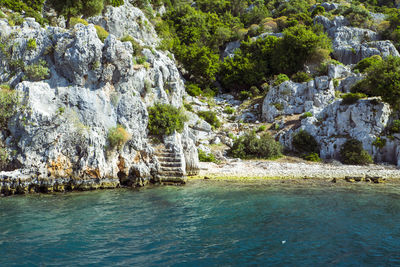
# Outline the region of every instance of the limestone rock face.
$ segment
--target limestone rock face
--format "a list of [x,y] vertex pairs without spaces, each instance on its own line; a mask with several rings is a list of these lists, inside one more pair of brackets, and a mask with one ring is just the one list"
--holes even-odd
[[278,86],[272,88],[265,97],[262,108],[262,118],[268,122],[273,122],[275,118],[281,115],[301,114],[301,113],[309,111],[314,107],[317,109],[323,108],[325,104],[333,101],[335,97],[335,93],[332,80],[327,76],[321,76],[307,83],[296,83],[289,81],[284,82]]
[[[350,105],[343,105],[341,100],[337,100],[318,112],[314,112],[314,116],[302,120],[300,128],[280,134],[279,140],[288,147],[291,147],[292,136],[296,132],[302,129],[314,136],[321,147],[320,154],[323,159],[339,159],[340,146],[345,143],[348,138],[353,138],[362,142],[364,147],[368,152],[379,160],[384,160],[384,154],[394,155],[397,147],[389,146],[385,149],[393,150],[389,153],[381,151],[372,145],[376,138],[382,134],[389,121],[391,110],[388,104],[382,102],[375,98],[361,99],[357,103]],[[397,164],[397,156],[387,161]]]
[[395,48],[391,41],[385,40],[380,40],[380,36],[375,32],[370,30],[353,27],[348,27],[349,23],[344,17],[338,16],[331,20],[322,16],[316,16],[314,19],[314,23],[321,23],[328,35],[332,38],[333,50],[334,50],[333,54],[336,59],[345,64],[354,64],[363,59],[375,55],[381,55],[382,57],[393,56],[400,56],[399,52]]
[[[0,83],[11,83],[20,96],[23,105],[25,109],[9,121],[9,132],[2,132],[3,142],[12,153],[13,172],[0,172],[0,187],[9,189],[27,191],[26,185],[42,183],[49,190],[62,190],[66,184],[83,189],[114,187],[123,184],[141,186],[151,181],[157,181],[157,173],[160,167],[151,141],[147,134],[148,117],[147,108],[158,102],[171,104],[176,107],[182,107],[182,98],[185,94],[184,84],[173,59],[164,52],[146,48],[142,51],[148,61],[143,65],[135,64],[133,60],[133,50],[131,42],[122,42],[117,38],[129,33],[143,44],[155,44],[158,39],[150,23],[145,27],[134,27],[135,19],[145,23],[146,19],[141,11],[127,3],[119,8],[107,7],[104,16],[93,18],[91,22],[107,23],[103,26],[112,33],[103,43],[98,37],[93,24],[86,26],[79,24],[69,30],[56,27],[41,28],[34,20],[28,19],[20,26],[10,27],[5,20],[0,20],[0,37],[11,44],[18,43],[20,49],[11,50],[9,55],[0,55]],[[166,144],[182,155],[183,168],[192,174],[198,171],[197,150],[195,146],[195,138],[186,125],[185,132],[165,138]],[[10,69],[13,61],[21,60],[27,65],[37,64],[39,60],[44,60],[50,71],[46,81],[22,81],[25,74],[23,68]],[[119,125],[126,130],[126,142],[114,147],[110,144],[109,131]],[[27,48],[27,42],[33,38],[36,42],[36,48]],[[20,182],[12,180],[24,177]],[[129,28],[130,32],[123,31]]]
[[124,36],[129,35],[133,37],[144,45],[148,45],[153,46],[157,44],[159,40],[155,31],[151,24],[141,10],[135,7],[126,0],[123,6],[117,7],[107,6],[103,12],[103,15],[94,17],[89,19],[88,21],[94,24],[100,25],[110,33],[118,38],[122,38]]

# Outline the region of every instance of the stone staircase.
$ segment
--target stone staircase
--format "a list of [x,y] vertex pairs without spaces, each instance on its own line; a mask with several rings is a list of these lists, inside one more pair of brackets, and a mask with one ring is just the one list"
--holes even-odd
[[164,147],[157,149],[156,156],[161,166],[158,175],[159,180],[163,184],[185,184],[187,179],[181,162],[181,156],[173,152],[173,150]]

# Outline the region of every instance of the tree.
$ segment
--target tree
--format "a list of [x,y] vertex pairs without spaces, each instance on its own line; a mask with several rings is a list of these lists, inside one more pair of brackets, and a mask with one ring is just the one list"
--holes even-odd
[[64,15],[67,19],[67,25],[69,25],[70,18],[75,16],[79,16],[83,15],[84,17],[88,17],[100,14],[104,7],[104,0],[48,0],[47,3],[50,7],[54,8],[59,15]]
[[367,74],[366,78],[357,84],[352,88],[352,91],[357,92],[362,92],[372,96],[381,96],[383,100],[391,105],[394,109],[400,110],[400,58],[394,57],[389,56],[387,59],[377,62],[370,67],[366,70]]

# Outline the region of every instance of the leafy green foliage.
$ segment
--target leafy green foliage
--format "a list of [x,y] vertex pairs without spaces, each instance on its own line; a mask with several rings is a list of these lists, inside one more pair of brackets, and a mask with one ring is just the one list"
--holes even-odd
[[386,145],[386,139],[379,137],[377,137],[372,144],[373,145],[381,149]]
[[278,158],[282,156],[282,148],[280,143],[275,141],[267,132],[258,137],[254,132],[250,132],[243,135],[236,139],[232,147],[228,152],[229,155],[233,157],[245,159],[252,158],[258,158],[273,159]]
[[27,49],[30,50],[35,50],[37,48],[37,44],[35,39],[29,39],[27,42]]
[[289,81],[290,80],[288,76],[285,74],[281,74],[277,75],[277,76],[273,84],[274,86],[278,86],[282,83],[286,81]]
[[234,114],[235,113],[235,109],[230,106],[226,106],[223,111],[224,113],[229,114]]
[[319,154],[319,145],[313,136],[307,132],[303,130],[298,131],[293,137],[292,141],[292,145],[295,151],[300,154],[304,155],[305,154],[315,153]]
[[373,163],[372,159],[368,152],[364,150],[361,142],[355,139],[348,139],[342,146],[340,150],[340,153],[341,161],[345,164],[368,165],[367,164]]
[[303,159],[304,159],[308,161],[317,162],[321,162],[321,160],[318,154],[319,153],[311,153],[303,155]]
[[312,117],[314,115],[310,112],[307,112],[303,113],[300,117],[300,119],[304,119],[310,117]]
[[105,40],[109,35],[109,33],[102,27],[98,25],[95,25],[95,28],[98,36],[101,41],[104,42]]
[[199,161],[202,162],[212,162],[216,163],[218,162],[215,157],[214,154],[210,153],[207,153],[203,151],[200,149],[198,149],[198,153]]
[[291,80],[298,83],[307,82],[313,79],[312,78],[309,74],[305,73],[307,72],[300,71],[296,73],[291,76]]
[[57,13],[66,17],[69,21],[71,17],[78,17],[82,15],[85,17],[88,17],[100,14],[104,7],[104,0],[47,0],[46,4],[50,7],[54,8]]
[[15,92],[16,91],[12,91],[8,85],[0,85],[0,129],[3,130],[7,128],[7,124],[9,119],[17,113],[20,107],[20,102],[18,96]]
[[187,121],[187,119],[182,112],[178,109],[170,105],[166,104],[156,104],[155,106],[148,108],[149,116],[149,122],[148,127],[150,134],[157,135],[170,135],[174,133],[174,131],[181,132],[183,131],[185,121]]
[[106,5],[110,5],[114,7],[118,7],[124,4],[124,0],[106,0],[105,3]]
[[394,120],[390,126],[389,128],[389,132],[392,133],[400,133],[400,120]]
[[[328,55],[331,48],[330,40],[324,33],[320,32],[315,33],[313,30],[302,25],[298,25],[284,30],[284,37],[280,39],[269,35],[265,38],[259,38],[255,41],[249,40],[242,42],[240,49],[235,54],[234,58],[227,58],[221,65],[220,75],[222,84],[226,89],[233,90],[249,87],[253,85],[260,85],[265,82],[267,78],[277,74],[283,74],[290,75],[300,70],[306,61],[312,61],[321,62],[326,59],[326,52]],[[323,55],[318,57],[315,55]]]
[[341,105],[349,105],[354,104],[360,99],[367,97],[365,94],[361,93],[346,93],[341,95],[342,99]]
[[320,5],[318,5],[313,11],[311,16],[314,17],[318,15],[322,15],[325,11],[325,8]]
[[23,20],[19,13],[25,13],[25,16],[35,18],[36,21],[42,25],[47,22],[42,16],[41,13],[45,0],[0,0],[0,7],[5,7],[13,11],[17,12],[9,16],[8,20],[9,20],[10,25],[18,25],[22,24]]
[[400,58],[390,56],[384,60],[379,61],[374,64],[366,70],[366,78],[355,85],[350,91],[364,93],[370,96],[381,96],[384,101],[390,104],[393,108],[398,110],[400,107]]
[[195,84],[190,83],[186,83],[185,86],[186,92],[191,96],[198,96],[202,94],[202,91],[200,87]]
[[70,23],[69,25],[72,29],[75,25],[79,24],[82,24],[86,26],[88,26],[88,22],[84,19],[76,17],[72,17],[71,19],[70,17]]
[[259,127],[256,132],[261,132],[265,131],[267,127],[265,126],[267,125],[263,125],[259,126]]
[[216,115],[213,111],[199,111],[197,114],[199,117],[203,119],[207,122],[215,129],[219,128],[221,125],[221,123]]
[[118,147],[116,148],[121,149],[126,142],[131,138],[131,135],[120,125],[117,126],[110,129],[109,129],[107,137],[110,147],[113,148]]
[[42,60],[39,60],[38,63],[29,65],[24,67],[24,70],[25,76],[28,80],[33,81],[39,81],[48,78],[49,74],[49,69],[48,69],[46,61]]
[[382,60],[381,56],[377,55],[376,55],[369,57],[362,60],[358,62],[356,66],[355,66],[353,70],[357,70],[362,73],[364,72],[370,67],[378,62],[382,61]]

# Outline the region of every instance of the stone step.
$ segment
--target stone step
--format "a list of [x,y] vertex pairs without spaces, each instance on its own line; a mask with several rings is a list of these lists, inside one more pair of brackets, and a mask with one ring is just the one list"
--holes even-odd
[[171,171],[178,172],[182,172],[182,169],[179,167],[163,167],[163,165],[160,169],[162,170],[160,171]]
[[182,165],[180,161],[178,162],[160,162],[161,167],[181,167]]
[[181,171],[159,171],[159,176],[174,177],[183,177],[184,175],[185,174]]
[[158,161],[162,163],[164,162],[165,163],[169,162],[170,163],[174,162],[175,163],[181,162],[181,159],[180,158],[168,157],[157,157]]
[[156,156],[159,157],[173,157],[180,156],[173,153],[156,153]]
[[187,178],[185,177],[169,177],[159,176],[160,182],[165,185],[185,184],[187,180]]

